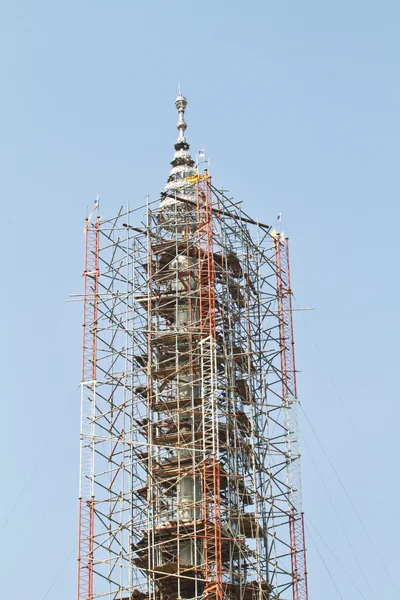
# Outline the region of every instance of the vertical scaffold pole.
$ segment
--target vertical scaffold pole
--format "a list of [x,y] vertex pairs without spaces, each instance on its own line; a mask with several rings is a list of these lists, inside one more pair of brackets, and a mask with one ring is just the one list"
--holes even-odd
[[88,218],[85,227],[85,253],[83,279],[84,278],[82,350],[81,411],[80,458],[79,520],[78,531],[78,600],[93,600],[93,551],[94,529],[94,491],[93,486],[94,464],[94,432],[96,381],[97,344],[98,298],[99,261],[99,240],[100,218],[90,228]]
[[308,591],[306,561],[306,552],[304,530],[304,516],[302,510],[301,475],[298,422],[298,404],[296,378],[292,309],[292,293],[290,281],[290,268],[288,239],[278,234],[275,240],[275,250],[277,277],[277,289],[280,353],[282,377],[282,405],[285,412],[286,445],[287,465],[287,482],[289,490],[289,522],[293,600],[308,600]]
[[[207,600],[222,600],[223,595],[222,582],[222,545],[221,522],[220,489],[220,466],[218,454],[218,427],[216,415],[216,394],[214,389],[216,378],[216,350],[215,295],[215,276],[213,246],[213,230],[212,207],[211,178],[206,172],[202,179],[197,181],[196,189],[198,222],[198,235],[200,307],[200,331],[202,351],[202,378],[203,418],[207,415],[209,423],[205,428],[204,435],[207,455],[205,459],[203,484],[204,494],[205,540],[204,550],[205,566],[205,596]],[[206,346],[210,347],[207,353]]]

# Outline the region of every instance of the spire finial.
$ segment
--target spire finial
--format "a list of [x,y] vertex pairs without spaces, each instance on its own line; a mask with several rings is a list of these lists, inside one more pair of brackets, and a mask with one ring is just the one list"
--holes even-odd
[[184,118],[186,108],[188,103],[186,98],[182,95],[179,82],[178,83],[179,94],[175,101],[175,105],[178,112],[178,117],[177,128],[179,132],[178,138],[175,144],[175,153],[174,158],[171,163],[172,168],[170,174],[165,190],[166,194],[179,192],[182,197],[189,196],[194,191],[190,189],[194,185],[189,181],[196,173],[195,166],[190,154],[190,148],[185,136],[187,125]]
[[187,127],[186,121],[185,123],[184,116],[185,110],[187,106],[187,101],[185,97],[180,93],[176,99],[175,104],[178,112],[179,118],[177,125],[178,131],[179,129],[179,134],[178,141],[184,140],[184,132]]

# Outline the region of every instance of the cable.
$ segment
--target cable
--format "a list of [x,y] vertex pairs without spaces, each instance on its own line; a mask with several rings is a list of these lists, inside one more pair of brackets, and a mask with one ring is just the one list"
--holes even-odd
[[[323,355],[311,333],[311,329],[304,315],[301,314],[303,321],[307,328],[309,332],[311,340],[316,350],[320,357],[321,361],[324,366],[329,379],[332,386],[335,391],[338,398],[345,412],[346,416],[354,431],[357,431],[355,426],[349,414],[348,409],[339,390],[334,381],[332,377],[327,363]],[[293,298],[298,309],[300,309],[300,307],[294,294],[293,293]]]
[[[324,453],[348,500],[361,526],[371,545],[383,568],[391,582],[394,589],[400,598],[400,592],[393,579],[386,565],[374,543],[366,527],[352,501],[339,476],[314,429],[305,412],[300,402],[299,404],[316,438]],[[314,338],[310,335],[312,341],[316,350],[317,351],[326,370],[329,379],[345,411],[347,417],[355,432],[356,428],[349,415],[347,408],[339,391],[331,375],[326,361]],[[311,331],[307,321],[302,313],[302,318],[309,332]],[[293,297],[297,307],[300,308],[296,298],[293,293]]]
[[80,386],[79,385],[73,394],[70,399],[67,406],[50,437],[32,470],[26,481],[11,510],[2,525],[0,529],[0,535],[1,535],[13,514],[25,492],[44,456],[54,438],[64,419],[71,405]]
[[333,509],[340,525],[342,529],[343,533],[350,548],[356,561],[363,576],[365,582],[370,592],[372,597],[376,600],[375,596],[371,588],[360,562],[348,536],[345,528],[341,520],[338,512],[334,504],[328,489],[316,464],[311,452],[306,443],[303,436],[303,441],[307,450],[309,453],[312,461],[327,495]]
[[[324,539],[315,526],[307,516],[306,517],[307,521],[308,521],[315,531],[321,540],[327,548],[331,554],[343,571],[347,576],[350,581],[354,586],[359,593],[361,597],[365,600],[365,597],[354,581],[345,568],[341,563],[337,557]],[[311,534],[308,527],[306,527],[307,531],[311,538]]]
[[338,594],[342,600],[344,600],[342,595],[325,561],[313,537],[310,531],[308,530],[309,535],[321,559],[329,576],[333,583],[335,587]]
[[77,548],[77,544],[75,546],[61,568],[51,584],[44,596],[43,596],[42,600],[46,600],[46,599],[62,573],[69,562],[72,556],[75,552]]
[[[33,543],[37,538],[42,525],[43,519],[43,513],[40,518],[34,522],[36,526],[28,539],[24,539],[24,547],[30,554]],[[11,580],[14,580],[15,573],[21,566],[20,562],[15,561],[14,566],[11,570],[7,568],[7,577],[4,579],[2,579],[2,587],[3,591],[7,590],[7,586]],[[19,559],[22,563],[26,560],[26,556],[20,552],[19,555]],[[3,563],[3,565],[6,570],[6,566]]]
[[392,577],[385,564],[372,539],[354,504],[351,499],[333,464],[322,443],[314,428],[307,415],[302,405],[300,403],[300,407],[306,419],[318,442],[335,475],[342,489],[354,512],[357,518],[375,553],[383,567],[393,586],[398,596],[400,597],[400,593]]

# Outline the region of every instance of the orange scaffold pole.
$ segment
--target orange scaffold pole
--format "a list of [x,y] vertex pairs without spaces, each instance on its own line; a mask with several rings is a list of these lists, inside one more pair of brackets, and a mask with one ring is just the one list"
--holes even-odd
[[79,521],[78,528],[78,600],[92,600],[93,596],[94,502],[93,477],[93,453],[94,419],[96,388],[97,336],[98,304],[99,254],[99,242],[100,218],[91,226],[86,218],[85,231],[85,253],[83,279],[84,279],[82,350],[81,410],[80,464]]
[[298,408],[292,312],[292,293],[290,279],[289,245],[288,238],[284,239],[282,234],[276,234],[275,240],[276,278],[278,309],[280,351],[282,385],[282,406],[285,412],[286,448],[288,460],[287,475],[289,490],[289,526],[293,600],[308,600],[308,591],[304,526],[304,514],[302,510],[301,479],[298,422]]

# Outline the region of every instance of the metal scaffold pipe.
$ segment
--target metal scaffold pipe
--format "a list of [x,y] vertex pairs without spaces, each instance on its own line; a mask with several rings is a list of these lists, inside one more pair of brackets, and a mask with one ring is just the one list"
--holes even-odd
[[292,592],[294,600],[306,600],[307,589],[298,446],[297,405],[288,246],[268,226],[253,220],[211,183],[211,175],[192,159],[186,136],[186,100],[180,93],[176,101],[178,134],[170,174],[158,207],[147,201],[144,221],[138,224],[135,211],[122,209],[112,218],[86,224],[83,340],[78,600],[286,600]]

